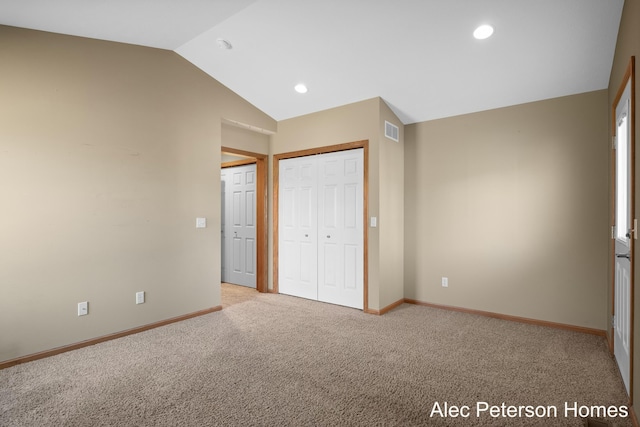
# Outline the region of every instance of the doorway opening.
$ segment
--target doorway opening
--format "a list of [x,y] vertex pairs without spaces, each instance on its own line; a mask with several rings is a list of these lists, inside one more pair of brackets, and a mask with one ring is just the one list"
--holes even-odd
[[258,292],[267,292],[267,235],[268,231],[267,224],[267,167],[266,163],[268,155],[256,153],[223,146],[221,149],[223,156],[223,160],[221,164],[221,170],[229,168],[240,167],[250,165],[255,165],[255,205],[254,209],[255,215],[255,287]]

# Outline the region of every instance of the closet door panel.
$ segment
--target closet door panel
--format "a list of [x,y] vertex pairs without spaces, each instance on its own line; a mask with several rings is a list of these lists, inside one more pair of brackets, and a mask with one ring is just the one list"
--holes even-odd
[[318,263],[318,299],[321,301],[363,309],[363,184],[364,178],[362,149],[319,155],[318,172],[318,191],[325,196],[320,199],[318,223],[319,243],[322,248],[319,252]]
[[279,254],[278,258],[279,278],[279,292],[285,294],[312,299],[317,299],[317,200],[316,161],[315,157],[286,159],[279,161]]

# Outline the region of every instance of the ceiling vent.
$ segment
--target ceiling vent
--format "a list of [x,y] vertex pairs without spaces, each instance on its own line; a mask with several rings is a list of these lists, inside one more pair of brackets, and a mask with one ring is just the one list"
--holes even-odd
[[385,136],[390,139],[397,142],[399,141],[399,130],[398,126],[392,124],[387,121],[385,121]]

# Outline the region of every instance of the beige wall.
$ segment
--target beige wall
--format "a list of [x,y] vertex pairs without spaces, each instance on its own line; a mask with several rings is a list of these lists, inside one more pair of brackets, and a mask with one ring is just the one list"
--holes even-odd
[[[283,153],[364,140],[369,140],[369,215],[378,215],[378,181],[377,152],[379,133],[377,120],[379,99],[375,98],[369,100],[291,119],[278,122],[278,131],[271,139],[271,143],[270,170],[273,170],[273,155]],[[369,229],[369,243],[368,247],[369,259],[369,308],[377,309],[379,305],[378,264],[378,235],[375,229]],[[269,287],[273,288],[273,258],[270,252],[269,267]],[[270,242],[269,247],[273,249],[273,221],[270,225]],[[269,187],[273,189],[273,176],[270,176]]]
[[[380,104],[379,185],[380,198],[378,223],[381,255],[379,260],[380,266],[379,276],[380,288],[380,308],[384,308],[404,298],[404,241],[405,237],[404,220],[405,195],[404,180],[404,126],[383,100]],[[399,143],[385,137],[385,120],[399,127]]]
[[[397,261],[398,254],[391,252],[399,246],[394,242],[388,246],[382,245],[382,236],[394,234],[403,227],[400,223],[394,221],[403,207],[399,206],[384,211],[380,206],[380,198],[394,191],[401,191],[403,182],[401,144],[394,149],[387,148],[384,152],[390,155],[388,159],[381,160],[384,132],[384,117],[397,124],[402,124],[379,97],[360,102],[279,122],[278,131],[272,138],[272,155],[306,149],[364,140],[369,140],[369,216],[377,216],[381,222],[378,228],[368,228],[368,308],[374,310],[379,310],[403,297],[397,292],[401,282],[402,271],[401,266]],[[390,266],[394,268],[399,265],[400,269],[393,272],[395,276],[393,281],[381,283],[381,279],[393,275],[384,270]],[[381,177],[385,173],[389,182],[382,184]],[[390,283],[395,288],[390,291],[385,290]],[[390,212],[387,221],[382,218],[386,212]],[[392,174],[386,171],[391,168],[398,173]],[[270,287],[272,287],[272,271],[270,271]],[[270,267],[274,260],[270,259]]]
[[[609,83],[609,96],[608,100],[609,110],[609,117],[611,117],[611,110],[615,97],[620,86],[631,56],[635,56],[636,69],[635,73],[636,81],[635,94],[636,105],[635,118],[636,140],[636,177],[638,177],[638,131],[640,122],[638,108],[638,101],[640,101],[640,93],[638,87],[639,78],[638,71],[640,64],[640,3],[636,0],[626,0],[624,6],[618,37],[615,55]],[[640,384],[640,338],[640,310],[640,292],[636,291],[633,304],[635,313],[634,322],[634,337],[633,362],[634,366],[632,383],[634,391],[633,405],[637,415],[640,404],[640,395],[637,391]],[[640,184],[636,179],[635,207],[636,217],[640,211]],[[640,266],[640,257],[636,251],[635,260],[635,286],[638,290]],[[611,315],[610,289],[607,293],[608,299],[608,319]],[[611,219],[611,223],[615,222]]]
[[223,151],[221,158],[221,164],[243,160],[246,160],[246,158],[247,157],[238,155],[226,154]]
[[[0,177],[1,216],[0,229],[0,357],[2,361],[220,305],[220,230],[219,175],[222,116],[275,131],[275,122],[173,52],[0,26]],[[89,301],[89,316],[77,317],[77,302]],[[195,230],[195,217],[208,217],[208,228]],[[147,303],[134,305],[136,291],[147,291]]]
[[[608,239],[608,182],[607,90],[410,125],[405,128],[405,297],[422,301],[600,329],[606,328],[607,243]],[[449,277],[449,288],[443,288],[440,281],[442,276]]]
[[270,146],[270,136],[266,134],[233,125],[227,124],[223,122],[222,127],[222,146],[259,154],[268,155]]
[[[220,215],[219,170],[221,145],[269,155],[269,212],[272,216],[272,159],[274,154],[368,139],[369,143],[369,215],[378,217],[379,227],[369,229],[369,309],[379,310],[404,297],[425,301],[602,329],[606,328],[608,213],[608,175],[607,90],[405,126],[382,100],[377,98],[277,123],[172,52],[0,26],[0,99],[12,101],[0,103],[0,194],[3,208],[0,235],[0,361],[111,333],[219,305],[220,253],[219,228]],[[616,89],[630,54],[638,54],[638,2],[626,2],[611,85]],[[383,137],[385,119],[401,127],[399,144]],[[277,133],[270,137],[223,123],[227,119]],[[269,220],[269,287],[273,288],[273,234]],[[90,301],[90,316],[76,317],[76,307],[79,301]],[[197,231],[194,226],[196,216],[207,216],[208,228]],[[135,306],[134,292],[147,291],[147,304]],[[440,276],[449,276],[450,287],[440,287]]]

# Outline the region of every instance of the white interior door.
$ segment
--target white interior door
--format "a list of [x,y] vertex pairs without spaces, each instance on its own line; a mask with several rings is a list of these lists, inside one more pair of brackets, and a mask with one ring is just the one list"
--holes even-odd
[[357,149],[318,156],[318,187],[319,191],[318,228],[319,233],[318,266],[318,300],[361,309],[363,308],[363,276],[364,272],[363,259],[363,149]]
[[317,299],[317,162],[315,156],[286,159],[279,161],[279,183],[278,187],[279,217],[279,237],[278,246],[279,250],[278,261],[279,292],[285,294],[311,299]]
[[616,132],[615,143],[616,173],[615,180],[616,184],[615,205],[615,263],[614,340],[614,354],[628,393],[630,390],[630,333],[631,303],[630,299],[632,278],[631,279],[632,242],[633,238],[631,208],[632,193],[631,170],[630,111],[630,80],[616,108]]
[[221,282],[227,282],[228,277],[226,268],[227,264],[227,246],[226,217],[226,210],[227,206],[226,199],[226,180],[228,179],[226,175],[224,168],[221,172]]
[[348,151],[280,160],[279,167],[278,201],[279,205],[278,258],[278,284],[280,293],[312,299],[362,309],[364,304],[363,297],[364,288],[363,217],[364,149],[357,149]]
[[222,239],[223,243],[223,260],[224,264],[222,280],[226,282],[256,288],[256,282],[256,182],[256,164],[251,164],[222,169],[222,180],[224,184],[224,217],[223,222],[224,226]]

